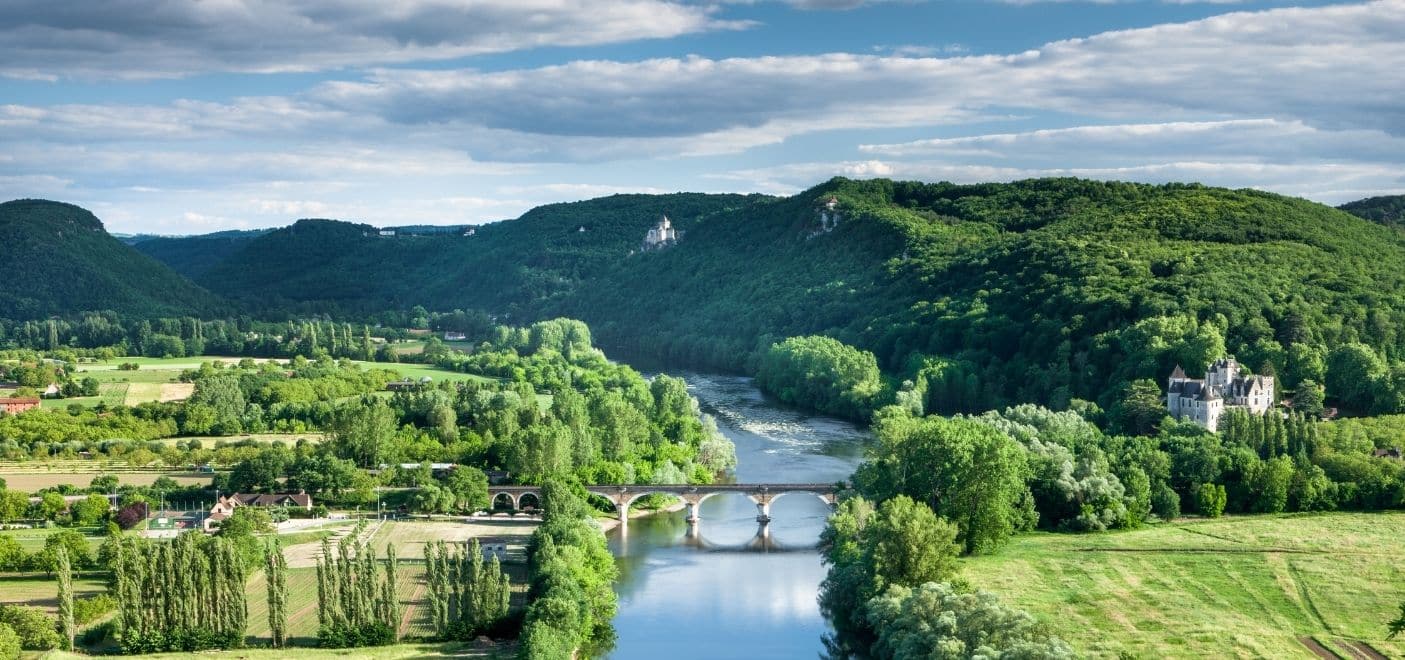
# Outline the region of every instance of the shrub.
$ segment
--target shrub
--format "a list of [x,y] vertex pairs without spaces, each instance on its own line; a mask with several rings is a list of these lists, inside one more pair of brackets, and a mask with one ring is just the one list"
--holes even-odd
[[1227,502],[1227,493],[1224,485],[1210,484],[1201,484],[1194,491],[1197,509],[1202,515],[1212,518],[1220,517],[1223,513]]
[[62,642],[56,628],[56,622],[37,607],[13,605],[2,605],[0,609],[0,624],[5,624],[17,635],[21,648],[33,650],[46,650],[58,648]]
[[122,530],[128,530],[133,528],[148,516],[149,509],[146,502],[133,502],[122,507],[115,515],[115,521]]
[[79,625],[85,625],[116,609],[116,600],[110,595],[104,593],[81,599],[74,599],[74,620]]
[[15,660],[19,658],[21,647],[20,640],[14,629],[7,624],[0,623],[0,660]]

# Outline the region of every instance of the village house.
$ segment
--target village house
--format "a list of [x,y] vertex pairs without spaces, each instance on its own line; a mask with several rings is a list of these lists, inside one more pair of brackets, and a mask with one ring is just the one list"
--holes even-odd
[[464,332],[447,331],[443,333],[443,341],[465,341],[467,337]]
[[230,517],[236,509],[242,506],[299,508],[309,512],[313,509],[312,497],[303,491],[292,493],[279,493],[265,494],[249,493],[245,494],[237,493],[227,496],[220,496],[204,521],[204,530],[212,533],[220,522]]
[[477,537],[483,559],[489,561],[495,557],[501,562],[505,562],[508,556],[507,543],[507,539],[498,537]]
[[14,415],[30,410],[39,408],[41,404],[41,400],[36,397],[12,397],[0,399],[0,411],[7,414]]
[[1222,358],[1209,366],[1204,379],[1189,379],[1181,366],[1177,365],[1168,380],[1167,409],[1176,420],[1189,420],[1213,432],[1217,430],[1219,420],[1228,408],[1241,408],[1253,414],[1263,414],[1273,406],[1275,378],[1244,372],[1234,358]]

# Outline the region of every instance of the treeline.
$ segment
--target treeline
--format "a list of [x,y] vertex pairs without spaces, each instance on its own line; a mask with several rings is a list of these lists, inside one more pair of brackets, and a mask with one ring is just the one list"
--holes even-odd
[[572,657],[591,657],[607,650],[614,637],[610,622],[616,611],[616,596],[612,588],[618,569],[598,527],[588,519],[590,509],[583,493],[561,482],[551,481],[543,485],[543,522],[533,534],[528,547],[530,598],[521,633],[519,657],[532,660],[555,660]]
[[510,579],[503,571],[496,553],[488,563],[483,560],[483,549],[475,538],[471,543],[447,543],[443,540],[426,544],[425,557],[429,604],[436,635],[442,639],[471,640],[482,634],[490,633],[503,623],[509,612],[511,589]]
[[357,544],[355,539],[362,532],[359,527],[355,533],[344,538],[337,544],[335,554],[328,539],[323,540],[321,553],[317,560],[318,610],[318,645],[327,648],[374,646],[389,644],[397,640],[402,609],[397,592],[398,565],[393,543],[387,546],[387,558],[383,564],[376,559],[375,551],[365,542]]
[[189,652],[215,648],[237,648],[243,646],[247,620],[245,580],[249,568],[230,539],[187,533],[168,543],[153,543],[134,537],[122,537],[111,560],[111,591],[117,599],[120,647],[123,653],[134,654],[172,651]]
[[1227,512],[1266,513],[1344,509],[1374,510],[1405,507],[1405,462],[1374,456],[1377,441],[1398,438],[1399,419],[1316,423],[1299,414],[1252,415],[1233,409],[1221,421],[1221,434],[1165,419],[1152,436],[1108,435],[1078,414],[1027,404],[976,415],[918,417],[909,407],[889,406],[876,413],[868,458],[853,475],[852,490],[824,534],[821,547],[830,570],[821,592],[821,607],[836,627],[831,649],[841,656],[900,658],[914,648],[953,648],[957,657],[1073,657],[1065,644],[1047,637],[1028,615],[1005,608],[990,595],[971,592],[957,576],[957,555],[995,552],[1017,533],[1038,528],[1071,532],[1129,528],[1191,512],[1214,518]]

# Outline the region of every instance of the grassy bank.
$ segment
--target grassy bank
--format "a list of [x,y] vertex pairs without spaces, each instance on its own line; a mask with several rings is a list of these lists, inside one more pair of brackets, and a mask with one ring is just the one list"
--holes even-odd
[[1332,647],[1341,639],[1364,640],[1390,657],[1405,657],[1405,640],[1387,641],[1385,623],[1395,615],[1405,595],[1405,569],[1399,562],[1401,539],[1405,537],[1405,513],[1337,514],[1266,516],[1189,521],[1132,531],[1091,535],[1039,534],[1019,537],[996,555],[965,559],[963,574],[975,585],[998,593],[1004,601],[1031,612],[1079,649],[1094,657],[1313,657],[1300,638],[1315,637]]

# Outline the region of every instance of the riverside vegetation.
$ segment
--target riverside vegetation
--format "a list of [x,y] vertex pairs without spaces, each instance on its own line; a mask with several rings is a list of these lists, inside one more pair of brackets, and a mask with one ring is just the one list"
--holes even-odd
[[[593,341],[669,362],[745,371],[784,401],[873,424],[876,441],[821,542],[830,573],[820,599],[836,630],[829,647],[835,655],[907,658],[936,647],[951,656],[1065,657],[1090,640],[1052,627],[979,589],[997,583],[966,574],[992,557],[1009,557],[1033,531],[1076,533],[1167,529],[1180,516],[1398,509],[1405,504],[1405,468],[1387,453],[1400,436],[1405,403],[1404,238],[1397,230],[1327,207],[1262,192],[1056,179],[971,186],[837,179],[790,198],[691,195],[618,197],[547,207],[469,235],[381,240],[370,227],[310,220],[219,248],[218,264],[192,276],[247,315],[214,320],[199,303],[118,298],[108,313],[40,291],[0,309],[0,337],[17,377],[73,379],[54,362],[205,353],[291,358],[290,367],[207,365],[189,375],[196,389],[189,402],[28,413],[0,421],[6,454],[19,459],[158,450],[112,439],[118,432],[142,439],[266,430],[326,431],[326,443],[240,447],[221,486],[252,490],[305,485],[333,504],[367,503],[376,483],[416,489],[406,505],[422,511],[469,511],[487,504],[482,472],[447,479],[396,464],[448,460],[533,481],[706,482],[735,460],[678,381],[663,376],[650,382],[602,358]],[[613,605],[607,552],[561,484],[529,552],[531,603],[522,619],[523,654],[545,658],[606,644]],[[1228,415],[1218,434],[1166,418],[1159,382],[1177,363],[1194,372],[1227,353],[1277,381],[1292,402],[1289,415]],[[372,397],[394,374],[361,367],[351,360],[401,360],[394,346],[371,341],[376,324],[391,340],[427,331],[464,333],[468,347],[428,339],[416,360],[471,379]],[[36,236],[65,222],[92,225],[76,207],[27,202],[3,208]],[[665,211],[686,234],[675,248],[632,255],[644,228]],[[213,243],[162,246],[188,268]],[[203,445],[163,449],[162,459],[206,458]],[[584,318],[511,328],[492,321],[560,316]],[[820,206],[835,198],[838,227],[817,224]],[[116,259],[121,250],[106,242],[81,258]],[[1374,601],[1368,609],[1383,637],[1389,614]],[[59,522],[74,515],[42,503],[36,512]],[[1318,421],[1327,406],[1364,418]],[[1048,617],[1044,603],[1014,595],[1018,605]],[[1381,640],[1364,628],[1336,628],[1359,639]],[[1374,218],[1377,203],[1347,209]],[[372,480],[361,467],[391,465]]]

